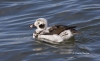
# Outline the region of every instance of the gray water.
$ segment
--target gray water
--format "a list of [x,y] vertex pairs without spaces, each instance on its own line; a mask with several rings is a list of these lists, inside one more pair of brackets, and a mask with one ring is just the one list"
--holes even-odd
[[[0,0],[0,61],[100,61],[100,0]],[[40,17],[48,19],[49,25],[62,24],[64,25],[77,26],[76,30],[81,31],[81,34],[75,35],[75,37],[68,41],[65,41],[65,42],[58,45],[48,44],[50,43],[41,42],[32,38],[32,33],[33,33],[35,29],[33,29],[29,28],[29,25],[33,23],[37,18],[42,18]]]

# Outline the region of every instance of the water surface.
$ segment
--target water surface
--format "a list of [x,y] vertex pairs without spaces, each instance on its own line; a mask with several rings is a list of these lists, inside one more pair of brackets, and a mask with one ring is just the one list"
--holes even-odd
[[[61,0],[0,0],[0,61],[100,61],[100,0]],[[38,41],[32,38],[32,33],[33,33],[35,29],[33,29],[29,28],[29,25],[33,23],[37,18],[42,18],[40,17],[48,19],[49,25],[60,24],[66,25],[77,26],[77,30],[81,31],[82,33],[75,36],[75,37],[70,40],[65,42],[58,45],[54,45]]]

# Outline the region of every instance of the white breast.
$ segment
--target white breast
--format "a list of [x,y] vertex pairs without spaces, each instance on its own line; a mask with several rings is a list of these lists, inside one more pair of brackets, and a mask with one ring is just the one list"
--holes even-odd
[[63,41],[62,37],[59,36],[59,35],[53,34],[55,35],[39,35],[38,38],[40,40],[51,43],[58,43]]

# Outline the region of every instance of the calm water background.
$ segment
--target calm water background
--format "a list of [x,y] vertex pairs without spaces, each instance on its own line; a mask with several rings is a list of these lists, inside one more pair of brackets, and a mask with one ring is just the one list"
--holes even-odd
[[[100,0],[0,0],[0,61],[100,61]],[[69,42],[67,41],[58,45],[53,45],[35,40],[32,37],[32,33],[33,33],[35,29],[33,29],[29,28],[29,25],[33,23],[37,18],[38,18],[42,17],[48,19],[49,25],[59,24],[79,26],[76,28],[83,33],[77,35]]]

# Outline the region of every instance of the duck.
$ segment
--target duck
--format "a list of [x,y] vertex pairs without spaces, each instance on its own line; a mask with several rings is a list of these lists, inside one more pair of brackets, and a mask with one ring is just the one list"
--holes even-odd
[[56,44],[60,44],[58,43],[65,41],[63,40],[67,40],[71,38],[75,35],[79,33],[75,28],[76,28],[76,26],[72,26],[60,25],[55,25],[48,27],[48,23],[46,19],[44,18],[40,18],[36,19],[36,20],[32,25],[31,23],[30,28],[36,28],[36,29],[33,34],[33,38],[39,40],[46,42]]

